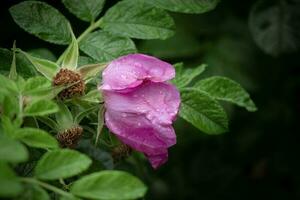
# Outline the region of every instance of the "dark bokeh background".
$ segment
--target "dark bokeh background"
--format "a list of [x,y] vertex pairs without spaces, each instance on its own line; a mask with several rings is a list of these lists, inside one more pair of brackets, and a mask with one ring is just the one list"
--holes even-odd
[[[299,51],[274,57],[266,54],[255,44],[249,30],[248,21],[250,10],[256,1],[223,0],[213,12],[200,15],[189,15],[173,14],[177,27],[178,34],[172,39],[165,41],[136,41],[141,51],[161,57],[173,63],[183,61],[190,67],[204,62],[209,64],[208,71],[202,76],[215,75],[223,75],[231,78],[241,83],[250,93],[258,108],[258,112],[250,113],[243,109],[224,104],[230,116],[230,132],[217,136],[205,135],[182,120],[178,119],[176,125],[178,140],[178,144],[170,150],[170,158],[168,163],[155,172],[149,166],[141,166],[135,173],[143,179],[150,188],[146,199],[173,199],[200,199],[204,200],[225,199],[237,200],[258,199],[300,199],[300,133],[299,129],[300,95],[300,73]],[[58,56],[65,47],[50,44],[42,41],[20,29],[13,21],[8,12],[8,7],[20,1],[12,0],[5,0],[0,2],[0,46],[7,48],[12,47],[13,40],[17,40],[17,46],[26,50],[44,47],[49,49]],[[88,24],[80,21],[69,13],[58,0],[46,1],[55,6],[71,21],[77,34],[86,28]],[[116,1],[109,0],[106,5],[106,9]]]

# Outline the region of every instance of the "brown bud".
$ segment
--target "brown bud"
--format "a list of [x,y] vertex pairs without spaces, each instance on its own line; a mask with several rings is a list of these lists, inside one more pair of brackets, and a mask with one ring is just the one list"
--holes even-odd
[[75,96],[80,96],[84,94],[85,86],[85,84],[80,74],[68,69],[60,69],[60,70],[53,79],[53,83],[52,81],[53,86],[57,86],[74,84],[60,92],[58,96],[59,96],[60,99],[69,99]]
[[57,140],[59,141],[61,147],[66,148],[64,147],[71,148],[75,148],[78,143],[78,142],[82,135],[83,131],[83,129],[81,127],[77,126],[78,127],[74,127],[61,132],[56,135]]
[[120,144],[119,146],[113,148],[111,154],[114,160],[115,161],[119,161],[124,159],[131,155],[132,151],[132,150],[128,145],[124,144]]

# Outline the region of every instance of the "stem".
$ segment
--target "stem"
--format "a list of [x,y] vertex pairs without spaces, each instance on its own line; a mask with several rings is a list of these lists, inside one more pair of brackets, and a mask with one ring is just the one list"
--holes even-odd
[[[95,22],[92,22],[90,26],[77,38],[77,42],[79,43],[90,33],[99,27],[102,22],[102,18],[101,18]],[[66,49],[62,54],[57,61],[57,64],[61,63],[63,59],[66,52],[67,48]]]
[[52,191],[62,196],[73,198],[75,197],[70,193],[64,191],[56,187],[44,182],[42,182],[38,180],[33,178],[28,178],[24,177],[19,179],[21,180],[21,181],[33,184],[39,185],[43,187],[48,190]]
[[98,28],[102,22],[102,18],[100,18],[100,19],[93,23],[91,23],[91,25],[77,38],[77,42],[80,43],[86,36],[88,34]]

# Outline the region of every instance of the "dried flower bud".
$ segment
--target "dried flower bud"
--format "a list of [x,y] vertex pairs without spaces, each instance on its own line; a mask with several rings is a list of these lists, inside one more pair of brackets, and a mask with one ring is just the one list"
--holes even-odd
[[75,96],[80,96],[84,94],[85,86],[85,84],[80,74],[68,69],[60,69],[60,70],[53,79],[53,85],[56,86],[64,85],[73,84],[73,85],[67,88],[60,92],[58,96],[59,96],[60,99],[67,99],[71,98]]
[[118,161],[122,160],[126,158],[131,155],[132,151],[132,150],[129,146],[125,144],[122,144],[114,148],[113,149],[111,153],[112,156],[115,162]]
[[83,131],[83,129],[79,126],[78,126],[66,130],[59,133],[58,133],[56,137],[59,142],[61,146],[61,147],[74,148],[75,148],[78,142],[82,135]]

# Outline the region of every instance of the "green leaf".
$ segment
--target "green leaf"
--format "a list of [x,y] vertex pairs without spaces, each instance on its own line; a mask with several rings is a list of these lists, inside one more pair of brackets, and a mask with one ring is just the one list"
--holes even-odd
[[22,162],[26,161],[28,158],[28,153],[26,148],[22,144],[17,141],[1,136],[0,139],[0,160],[2,161],[15,163]]
[[44,149],[53,148],[58,148],[58,143],[56,139],[52,136],[46,132],[40,129],[32,128],[22,128],[18,130],[17,130],[15,134],[15,138],[20,140],[29,146],[39,148],[46,148]]
[[296,51],[300,46],[300,37],[299,28],[300,24],[299,20],[294,20],[299,18],[300,2],[290,2],[285,0],[275,1],[271,1],[259,0],[253,7],[250,13],[249,22],[250,29],[253,37],[257,45],[266,53],[275,56],[279,55],[283,53],[287,53]]
[[6,163],[0,162],[0,197],[12,197],[17,196],[21,191],[22,193],[22,186],[19,180],[16,176],[14,172]]
[[73,84],[54,86],[52,86],[49,80],[43,77],[35,77],[27,80],[25,86],[23,90],[23,95],[25,95],[28,99],[33,100],[49,99],[49,100],[54,98],[55,97],[63,90],[71,86]]
[[99,90],[95,89],[96,90],[92,90],[90,91],[85,95],[81,97],[80,96],[80,100],[81,100],[93,103],[98,103],[103,102],[103,98],[101,92]]
[[170,11],[184,13],[189,13],[198,14],[207,12],[213,10],[216,6],[218,4],[219,0],[143,0],[156,6]]
[[[31,64],[25,57],[25,56],[21,54],[17,54],[16,57],[16,59],[17,71],[19,75],[22,75],[22,77],[27,78],[36,75],[36,72],[34,68]],[[13,57],[13,53],[9,50],[8,49],[0,48],[0,73],[3,74],[8,75]]]
[[30,104],[26,106],[24,110],[24,115],[27,116],[39,116],[48,115],[56,112],[60,109],[58,107],[53,101],[44,99],[40,99],[29,103]]
[[106,62],[105,64],[98,63],[100,64],[91,64],[83,66],[81,66],[78,70],[80,74],[81,74],[84,79],[84,80],[88,80],[88,79],[96,76],[107,66]]
[[36,57],[49,60],[53,62],[55,62],[57,59],[55,55],[48,49],[44,48],[35,48],[37,49],[32,49],[28,51],[28,53],[35,57]]
[[177,86],[178,88],[182,88],[189,85],[197,76],[204,72],[207,65],[205,64],[203,64],[195,68],[185,68],[183,67],[183,63],[177,63],[179,64],[175,64],[174,66],[176,70],[176,77],[171,82]]
[[88,35],[80,44],[80,49],[85,53],[94,59],[100,62],[107,62],[112,60],[123,55],[136,52],[136,48],[134,42],[130,39],[126,37],[115,36],[107,32],[103,31],[97,31]]
[[219,134],[227,131],[228,127],[228,120],[225,112],[216,100],[211,97],[206,93],[202,91],[195,89],[188,88],[181,90],[181,100],[182,100],[180,112],[180,116],[187,121],[202,131],[208,134]]
[[91,64],[95,64],[96,62],[93,58],[86,56],[79,56],[78,65],[79,66],[87,65]]
[[91,22],[95,20],[96,18],[100,13],[101,12],[105,2],[105,0],[62,0],[63,3],[68,10],[75,15],[80,19],[84,21]]
[[118,3],[109,9],[106,13],[103,19],[103,23],[99,26],[102,26],[104,30],[108,31],[114,34],[129,37],[141,39],[165,39],[172,36],[174,33],[174,22],[172,18],[163,10],[159,8],[156,8],[145,2],[137,0],[126,0]]
[[40,76],[35,77],[29,78],[28,81],[27,79],[24,88],[24,92],[29,93],[34,93],[36,91],[43,90],[47,88],[51,87],[51,83],[47,78]]
[[0,90],[6,89],[11,92],[16,93],[20,92],[19,91],[19,90],[16,83],[8,78],[0,74],[0,80],[1,88]]
[[120,171],[112,171],[108,170],[105,171],[94,173],[83,177],[74,183],[71,188],[71,193],[84,198],[112,200],[122,200],[142,198],[145,194],[147,190],[146,186],[137,178],[126,172]]
[[18,200],[50,200],[50,198],[47,192],[41,187],[37,185],[30,184],[26,184],[22,194],[18,196]]
[[71,34],[69,28],[68,29],[69,24],[68,20],[57,10],[51,6],[45,3],[36,1],[25,1],[13,6],[9,10],[15,22],[22,28],[26,31],[46,41],[58,44],[68,44],[71,40]]
[[59,69],[59,66],[55,63],[51,61],[44,59],[39,58],[31,56],[31,55],[19,49],[18,51],[25,55],[27,59],[31,62],[36,69],[38,71],[42,74],[47,78],[52,81],[52,78],[55,76]]
[[92,162],[90,158],[85,155],[74,150],[64,149],[60,149],[62,150],[55,150],[47,153],[43,155],[43,156],[39,161],[36,167],[35,171],[35,175],[40,179],[50,180],[54,180],[62,178],[68,178],[73,176],[79,174],[85,170],[90,166]]
[[62,67],[65,68],[72,70],[75,70],[77,68],[79,53],[79,49],[77,40],[74,34],[73,34],[71,26],[69,26],[70,31],[72,34],[72,41],[71,43],[64,54],[64,58],[62,63]]
[[4,97],[2,108],[2,114],[5,116],[10,117],[8,118],[13,118],[15,115],[19,115],[20,111],[19,103],[18,99],[13,96],[8,95]]
[[71,112],[67,106],[63,103],[61,102],[57,105],[59,105],[59,112],[56,113],[55,116],[58,126],[61,130],[65,130],[73,127],[74,123],[73,117]]
[[241,85],[230,79],[224,77],[214,76],[216,77],[212,77],[204,79],[196,83],[194,87],[201,90],[206,92],[207,93],[212,97],[218,100],[221,100],[230,102],[242,107],[244,107],[249,111],[256,111],[257,109],[254,103],[251,99],[247,91],[242,88]]

